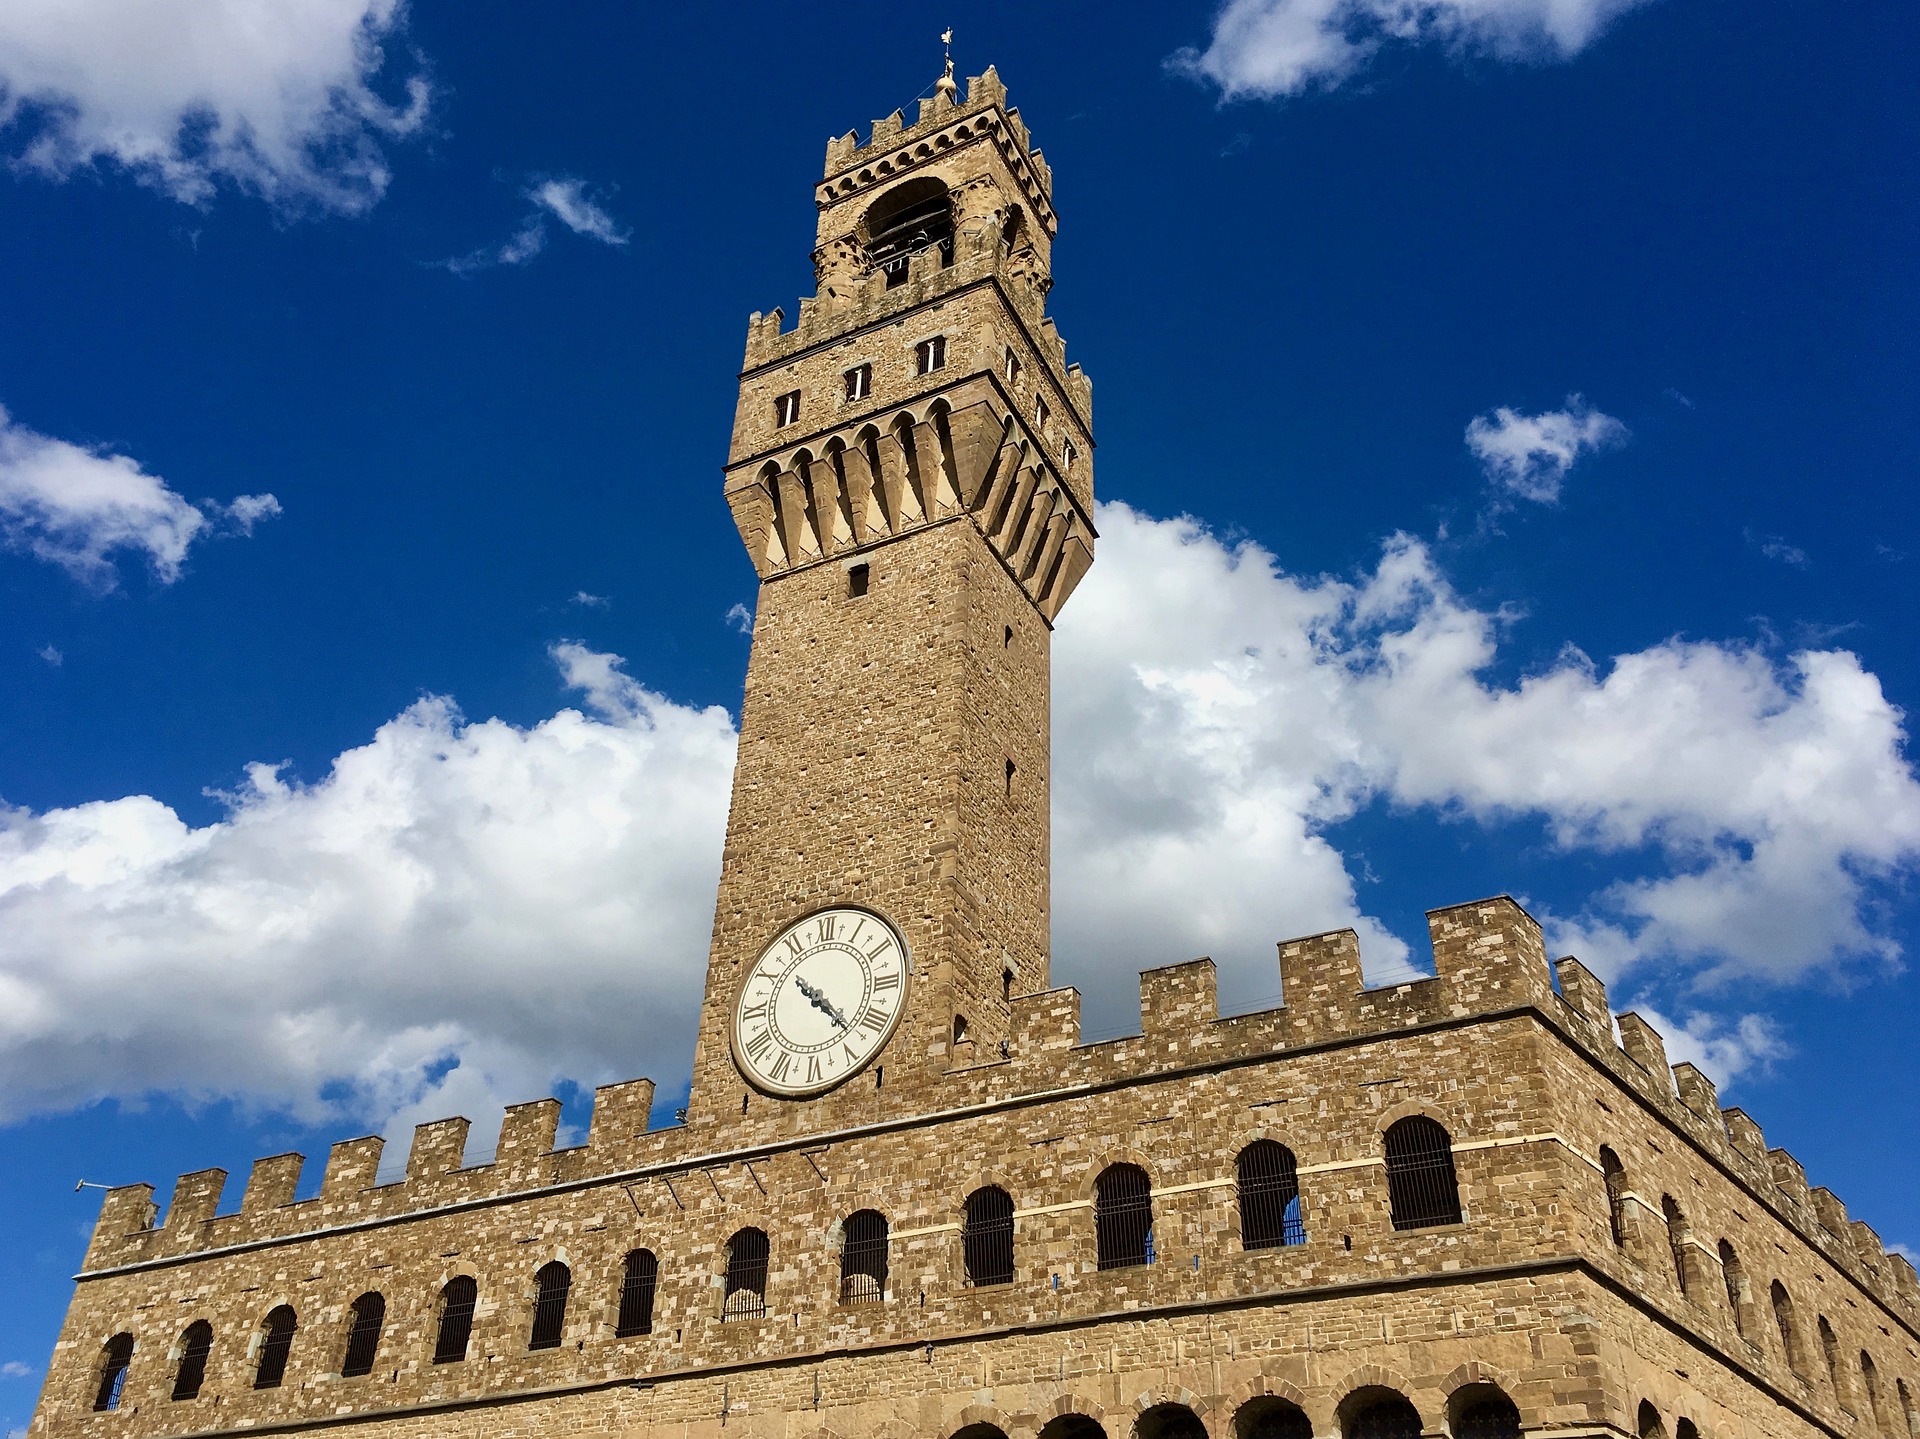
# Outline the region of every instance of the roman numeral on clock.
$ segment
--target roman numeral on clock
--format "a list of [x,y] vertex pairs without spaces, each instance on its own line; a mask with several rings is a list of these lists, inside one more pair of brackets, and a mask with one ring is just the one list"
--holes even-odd
[[749,1038],[745,1044],[746,1053],[750,1059],[757,1061],[773,1046],[773,1038],[770,1029],[763,1028]]
[[823,943],[834,939],[837,927],[835,918],[829,915],[819,918],[817,929],[819,942]]
[[899,989],[901,982],[901,976],[896,972],[875,975],[872,981],[872,988],[876,993]]
[[793,1057],[790,1053],[783,1051],[767,1071],[769,1080],[776,1082],[783,1081],[791,1065]]
[[883,1031],[890,1017],[887,1013],[869,1007],[862,1015],[856,1027],[870,1030],[876,1033]]

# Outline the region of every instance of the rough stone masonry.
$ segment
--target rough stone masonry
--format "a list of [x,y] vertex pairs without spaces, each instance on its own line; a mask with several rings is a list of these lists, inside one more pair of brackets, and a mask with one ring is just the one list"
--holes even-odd
[[[780,312],[752,318],[724,490],[762,584],[687,1122],[650,1132],[651,1081],[602,1088],[585,1145],[557,1150],[555,1100],[509,1109],[492,1162],[463,1168],[465,1119],[419,1126],[402,1181],[378,1184],[379,1138],[335,1144],[316,1197],[298,1201],[300,1155],[261,1159],[230,1213],[219,1170],[182,1177],[162,1219],[145,1184],[109,1192],[30,1428],[34,1436],[205,1435],[350,1427],[371,1439],[616,1433],[636,1439],[1351,1439],[1631,1436],[1920,1436],[1920,1288],[1913,1269],[1712,1090],[1573,958],[1550,963],[1534,921],[1505,897],[1432,912],[1435,978],[1369,991],[1350,931],[1280,944],[1284,1008],[1221,1019],[1208,960],[1143,974],[1140,1036],[1082,1045],[1077,994],[1048,980],[1048,649],[1053,619],[1093,560],[1091,387],[1045,314],[1055,216],[1049,169],[993,71],[831,144],[816,195],[818,289],[789,330]],[[768,1093],[738,1067],[744,975],[797,919],[837,906],[886,918],[911,952],[910,980],[883,1046],[849,1075],[800,1098]],[[794,991],[844,1025],[828,980],[873,1005],[852,951]]]

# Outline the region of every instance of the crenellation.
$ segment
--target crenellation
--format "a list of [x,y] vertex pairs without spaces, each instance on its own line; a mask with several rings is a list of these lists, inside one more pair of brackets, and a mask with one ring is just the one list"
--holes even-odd
[[1427,915],[1436,973],[1446,986],[1451,1012],[1460,1015],[1519,1005],[1550,1006],[1553,987],[1539,924],[1510,896],[1498,896],[1484,901],[1432,910]]
[[1075,987],[1062,988],[1011,997],[1011,1048],[1015,1063],[1024,1068],[1039,1066],[1049,1068],[1058,1061],[1051,1058],[1080,1044],[1080,994]]
[[379,1136],[365,1136],[335,1143],[331,1148],[323,1176],[320,1199],[329,1205],[352,1201],[353,1197],[372,1188],[375,1184],[385,1140]]
[[254,1162],[243,1196],[240,1213],[253,1217],[294,1202],[305,1161],[305,1156],[295,1151],[259,1159]]
[[461,1116],[418,1124],[414,1130],[405,1172],[406,1183],[413,1184],[428,1182],[462,1168],[470,1122]]
[[197,1229],[215,1218],[227,1178],[227,1171],[219,1167],[180,1175],[168,1204],[162,1228],[178,1241],[182,1238],[191,1239]]
[[1662,1036],[1638,1014],[1628,1011],[1617,1015],[1615,1022],[1619,1032],[1621,1049],[1653,1082],[1657,1093],[1664,1097],[1673,1096],[1671,1068]]
[[1211,958],[1204,958],[1145,971],[1140,974],[1140,1007],[1144,1036],[1150,1044],[1165,1044],[1170,1052],[1190,1050],[1209,1043],[1209,1030],[1218,1016],[1217,970]]
[[1820,1225],[1831,1238],[1851,1248],[1852,1238],[1846,1209],[1840,1198],[1823,1185],[1809,1188],[1809,1197],[1814,1215]]
[[655,1086],[651,1079],[642,1078],[601,1086],[596,1089],[589,1125],[588,1149],[597,1152],[618,1151],[648,1131]]
[[1805,1170],[1790,1152],[1780,1148],[1772,1148],[1767,1151],[1767,1161],[1779,1196],[1787,1206],[1793,1218],[1804,1225],[1810,1215],[1811,1197]]
[[1732,1147],[1753,1164],[1760,1174],[1771,1177],[1766,1143],[1762,1128],[1738,1106],[1721,1110]]
[[1350,928],[1281,942],[1278,949],[1283,1004],[1292,1044],[1307,1043],[1331,1036],[1340,1026],[1340,1020],[1351,1007],[1352,998],[1365,989],[1357,933]]
[[553,1152],[561,1114],[560,1101],[551,1097],[507,1107],[503,1116],[494,1163],[510,1180],[530,1175],[543,1168]]
[[147,1234],[153,1230],[157,1217],[153,1186],[145,1182],[111,1188],[104,1196],[84,1262],[86,1269],[100,1268],[113,1261],[108,1257],[124,1250],[130,1237]]
[[1575,1013],[1591,1023],[1607,1030],[1611,1041],[1612,1016],[1604,983],[1576,958],[1569,956],[1555,961],[1561,998]]
[[1690,1062],[1682,1062],[1671,1067],[1678,1098],[1683,1105],[1709,1127],[1709,1133],[1724,1133],[1725,1123],[1719,1106],[1716,1086],[1708,1076]]

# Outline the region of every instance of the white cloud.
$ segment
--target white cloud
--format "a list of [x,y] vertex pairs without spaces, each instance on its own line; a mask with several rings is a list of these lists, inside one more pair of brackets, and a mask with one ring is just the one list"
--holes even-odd
[[523,266],[543,252],[547,241],[547,216],[559,219],[570,231],[612,246],[624,246],[630,241],[630,232],[621,230],[611,216],[587,193],[586,183],[580,179],[562,178],[534,181],[522,193],[534,208],[508,239],[434,264],[459,276],[501,266]]
[[598,596],[582,590],[576,592],[569,602],[580,607],[602,609],[610,606],[610,598],[605,596]]
[[1634,1006],[1635,1011],[1661,1034],[1669,1060],[1673,1065],[1689,1061],[1709,1076],[1718,1088],[1725,1088],[1752,1071],[1766,1072],[1793,1052],[1770,1017],[1751,1013],[1728,1019],[1705,1013],[1690,1013],[1684,1023],[1675,1021],[1643,1003]]
[[[1157,521],[1112,503],[1100,508],[1101,560],[1064,614],[1054,653],[1055,980],[1083,986],[1090,1030],[1124,1027],[1135,1013],[1131,970],[1212,953],[1231,1002],[1273,996],[1277,939],[1353,924],[1375,979],[1405,972],[1408,949],[1366,910],[1339,824],[1376,800],[1490,825],[1526,818],[1569,855],[1610,854],[1629,877],[1547,921],[1556,938],[1626,986],[1672,993],[1728,973],[1789,982],[1817,968],[1898,955],[1874,908],[1876,882],[1909,870],[1920,850],[1920,787],[1904,759],[1901,718],[1852,654],[1826,649],[1779,660],[1754,647],[1669,641],[1598,666],[1573,651],[1517,684],[1492,679],[1505,621],[1455,595],[1421,542],[1396,536],[1370,571],[1349,579],[1288,576],[1257,545],[1226,543],[1192,520]],[[529,728],[463,720],[448,700],[422,700],[308,784],[256,764],[220,820],[195,828],[159,800],[135,795],[44,812],[0,811],[0,1110],[13,1117],[110,1095],[228,1096],[318,1121],[409,1121],[465,1111],[484,1146],[501,1101],[538,1096],[562,1076],[586,1084],[646,1073],[669,1085],[684,1079],[703,972],[736,735],[724,711],[676,706],[627,675],[617,658],[568,642],[552,651],[562,677],[586,702]],[[1666,1029],[1675,1052],[1730,1080],[1784,1052],[1765,1017],[1703,1013],[1699,993]]]
[[0,1364],[0,1377],[15,1378],[28,1377],[36,1371],[30,1366],[20,1361],[7,1361]]
[[1360,72],[1383,45],[1392,42],[1441,45],[1454,53],[1525,62],[1560,61],[1579,53],[1615,19],[1649,0],[1228,0],[1216,14],[1207,47],[1183,49],[1169,59],[1174,72],[1217,87],[1225,99],[1283,97],[1336,86]]
[[1395,537],[1372,572],[1352,581],[1288,576],[1255,544],[1227,545],[1191,520],[1155,521],[1113,504],[1100,507],[1101,559],[1062,616],[1054,653],[1056,972],[1095,990],[1096,968],[1122,971],[1210,953],[1223,964],[1223,987],[1247,1000],[1273,990],[1273,942],[1349,923],[1360,929],[1371,971],[1384,978],[1407,951],[1364,912],[1335,826],[1376,798],[1486,823],[1543,820],[1561,850],[1615,855],[1632,877],[1603,889],[1575,916],[1544,915],[1559,942],[1611,974],[1661,959],[1708,980],[1738,971],[1788,981],[1822,965],[1893,960],[1899,948],[1875,923],[1873,882],[1905,872],[1920,854],[1920,788],[1904,757],[1902,717],[1851,653],[1829,649],[1777,660],[1751,646],[1668,641],[1598,666],[1576,651],[1512,686],[1486,677],[1498,656],[1502,619],[1463,603],[1418,540]]
[[543,180],[528,188],[527,197],[539,207],[559,219],[573,232],[614,246],[625,246],[629,241],[632,233],[621,229],[609,214],[588,194],[585,181],[565,177]]
[[1464,433],[1467,445],[1494,484],[1521,498],[1545,504],[1558,503],[1564,480],[1578,458],[1584,453],[1624,443],[1629,435],[1625,424],[1588,406],[1578,394],[1567,398],[1566,409],[1527,415],[1502,405],[1489,416],[1474,417]]
[[192,0],[10,0],[0,8],[0,147],[18,168],[59,181],[100,162],[115,164],[182,202],[206,203],[224,183],[257,194],[281,208],[359,213],[378,201],[391,179],[381,142],[414,134],[424,123],[430,89],[418,74],[391,88],[405,98],[388,100],[374,88],[385,66],[384,50],[405,24],[404,0],[275,0],[269,4]]
[[729,609],[724,617],[727,624],[743,635],[751,635],[755,618],[753,610],[743,603],[736,602]]
[[1749,528],[1743,531],[1743,536],[1747,543],[1758,550],[1765,557],[1798,568],[1804,569],[1810,567],[1810,558],[1804,550],[1787,542],[1782,536],[1758,534]]
[[50,643],[41,647],[37,652],[44,662],[53,667],[61,667],[64,662],[64,653]]
[[[111,558],[117,551],[144,554],[161,583],[176,581],[191,544],[210,526],[209,514],[190,503],[130,458],[44,436],[15,422],[0,407],[0,542],[66,568],[77,579],[100,590],[112,588],[117,579]],[[207,502],[214,515],[242,533],[250,533],[257,520],[281,512],[273,495],[243,495],[225,507]]]
[[310,785],[288,780],[275,765],[254,765],[221,820],[194,828],[158,800],[140,795],[45,812],[0,811],[0,1107],[9,1117],[107,1095],[234,1096],[314,1120],[445,1114],[464,1104],[487,1139],[485,1097],[537,1097],[561,1074],[586,1082],[686,1071],[703,970],[735,739],[725,712],[674,706],[625,677],[611,658],[564,644],[554,656],[594,713],[565,709],[528,730],[494,720],[468,724],[446,700],[421,700]]

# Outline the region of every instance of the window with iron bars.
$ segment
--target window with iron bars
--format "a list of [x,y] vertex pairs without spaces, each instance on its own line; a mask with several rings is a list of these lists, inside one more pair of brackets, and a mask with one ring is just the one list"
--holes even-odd
[[289,1306],[281,1305],[272,1309],[266,1317],[264,1334],[260,1348],[253,1387],[258,1390],[277,1388],[283,1381],[297,1324],[296,1312]]
[[465,1361],[477,1299],[477,1283],[469,1276],[456,1276],[443,1288],[438,1329],[432,1362],[436,1364],[458,1363]]
[[528,1345],[529,1351],[557,1348],[562,1342],[565,1314],[571,1283],[570,1269],[563,1262],[555,1261],[542,1266],[535,1276],[535,1297]]
[[1250,1250],[1303,1244],[1305,1240],[1295,1157],[1287,1147],[1271,1140],[1257,1140],[1241,1151],[1236,1164],[1237,1195],[1240,1214],[1243,1249]]
[[1100,1270],[1150,1264],[1154,1261],[1153,1221],[1150,1179],[1144,1170],[1135,1165],[1123,1163],[1109,1166],[1096,1180],[1095,1211],[1097,1266]]
[[1437,1121],[1425,1116],[1411,1116],[1394,1123],[1385,1135],[1386,1169],[1393,1229],[1403,1230],[1461,1222],[1457,1179],[1449,1134]]
[[134,1337],[129,1333],[121,1333],[112,1337],[103,1348],[99,1382],[92,1407],[95,1412],[109,1412],[119,1407],[134,1348]]
[[1463,1409],[1452,1427],[1455,1439],[1521,1439],[1521,1424],[1518,1412],[1511,1400],[1500,1394],[1493,1394],[1473,1402]]
[[1688,1236],[1688,1228],[1683,1212],[1671,1195],[1662,1195],[1662,1214],[1667,1228],[1670,1252],[1677,1284],[1683,1296],[1687,1293],[1688,1281],[1685,1250]]
[[946,341],[944,336],[934,336],[915,345],[916,370],[919,375],[927,375],[945,367],[946,359]]
[[769,1242],[764,1230],[747,1228],[739,1231],[729,1240],[722,1317],[725,1322],[765,1317],[766,1309],[765,1293],[769,1258]]
[[887,1220],[876,1211],[863,1209],[844,1221],[841,1257],[840,1300],[844,1304],[876,1303],[884,1299],[888,1270],[888,1248],[889,1236]]
[[1014,1277],[1014,1204],[1007,1192],[997,1186],[987,1186],[973,1192],[966,1201],[963,1234],[963,1257],[967,1283],[976,1286],[1010,1284]]
[[1611,1147],[1601,1146],[1599,1153],[1609,1208],[1609,1224],[1612,1241],[1618,1247],[1626,1244],[1626,1225],[1625,1206],[1627,1190],[1627,1177],[1623,1165]]
[[867,399],[871,395],[872,364],[862,364],[844,372],[845,398],[849,402]]
[[384,1297],[375,1291],[361,1295],[352,1306],[352,1320],[341,1371],[343,1377],[366,1375],[372,1370],[384,1322],[385,1306]]
[[182,1350],[171,1398],[176,1401],[192,1400],[199,1395],[204,1379],[213,1339],[212,1327],[205,1321],[197,1321],[185,1330],[182,1337]]
[[658,1260],[650,1250],[642,1249],[629,1253],[625,1262],[616,1330],[616,1337],[647,1334],[652,1331],[654,1303],[658,1276]]
[[774,402],[776,426],[784,428],[797,422],[800,417],[801,394],[797,390],[779,395]]
[[1423,1428],[1418,1412],[1405,1398],[1396,1395],[1372,1403],[1355,1416],[1345,1430],[1350,1439],[1419,1439]]

